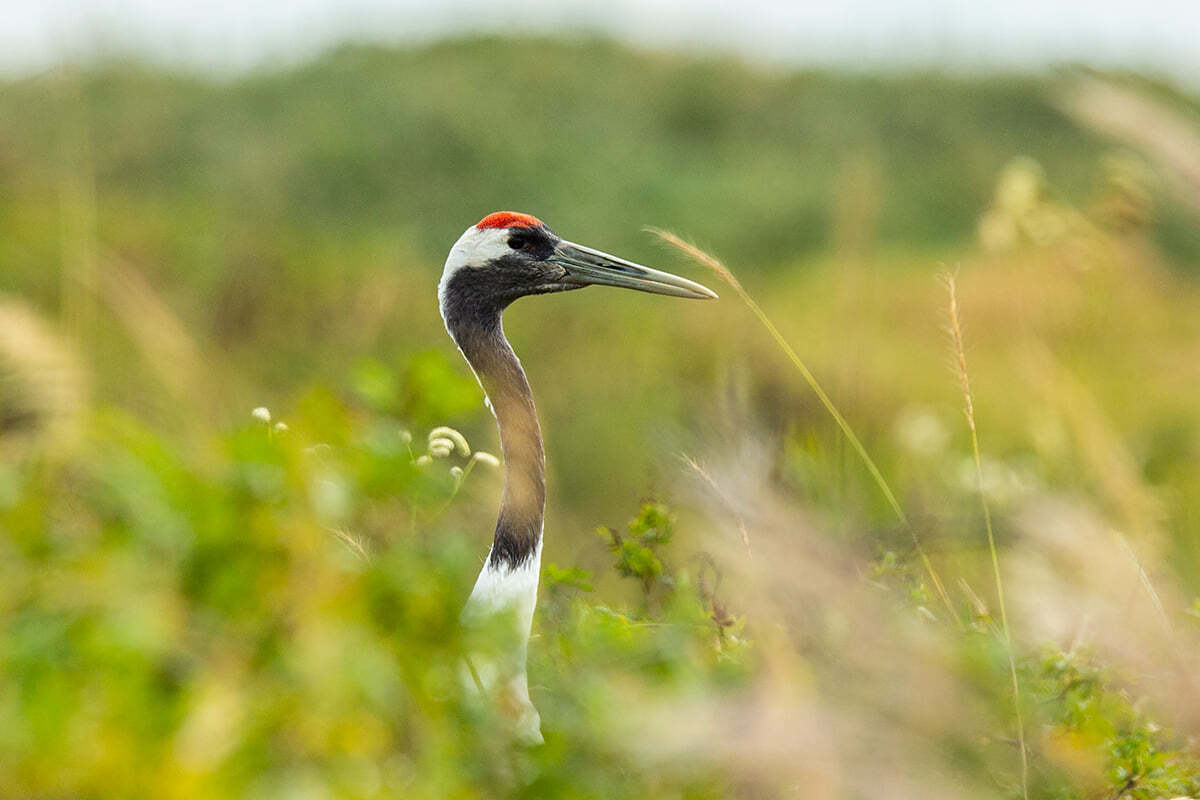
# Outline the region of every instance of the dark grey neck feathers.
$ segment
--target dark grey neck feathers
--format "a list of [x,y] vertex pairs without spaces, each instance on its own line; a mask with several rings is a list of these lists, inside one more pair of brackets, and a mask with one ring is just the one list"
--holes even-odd
[[523,368],[503,332],[501,315],[506,302],[496,299],[496,294],[482,293],[460,276],[452,276],[443,293],[442,312],[449,332],[481,382],[497,420],[505,469],[505,484],[489,562],[490,567],[517,567],[533,556],[542,535],[545,500],[545,460],[542,439],[531,390]]

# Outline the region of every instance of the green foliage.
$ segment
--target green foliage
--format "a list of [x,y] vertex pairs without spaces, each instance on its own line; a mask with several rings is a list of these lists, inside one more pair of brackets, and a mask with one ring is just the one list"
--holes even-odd
[[671,586],[671,576],[663,574],[664,570],[659,551],[673,536],[674,518],[662,504],[646,503],[638,515],[628,523],[626,536],[606,527],[597,528],[597,533],[614,556],[614,567],[620,575],[640,579],[647,603],[656,585]]
[[[547,563],[543,576],[546,598],[532,645],[530,669],[548,743],[531,751],[510,746],[502,716],[462,689],[462,653],[503,646],[504,636],[460,637],[457,614],[478,561],[474,549],[443,513],[464,482],[445,471],[457,453],[419,465],[422,452],[395,417],[353,410],[320,391],[301,402],[282,431],[260,421],[238,428],[197,452],[152,432],[123,413],[97,415],[86,448],[70,466],[26,464],[16,475],[21,490],[0,512],[0,622],[0,782],[23,797],[217,797],[302,791],[323,797],[451,796],[602,797],[726,797],[737,776],[718,764],[642,773],[633,750],[618,745],[632,717],[681,698],[736,698],[763,678],[753,635],[722,589],[721,565],[677,527],[676,515],[662,503],[645,503],[622,532],[600,529],[616,574],[638,581],[644,602],[628,609],[598,590],[589,571]],[[1034,770],[1040,796],[1074,798],[1088,785],[1146,800],[1197,792],[1197,762],[1098,667],[1056,652],[1024,666],[1026,690],[1056,759]],[[1004,661],[982,626],[956,639],[982,686],[1003,686]],[[867,577],[881,586],[900,586],[910,609],[928,600],[910,566],[887,552]],[[1077,765],[1100,763],[1093,775]]]
[[[3,738],[0,783],[19,796],[238,796],[250,792],[279,793],[296,781],[344,796],[363,796],[409,781],[408,770],[429,770],[430,787],[442,780],[420,751],[397,743],[440,735],[456,726],[451,677],[459,652],[456,605],[462,548],[428,548],[420,536],[377,537],[371,507],[377,503],[414,504],[423,490],[438,495],[439,476],[396,469],[385,483],[375,477],[391,458],[362,449],[368,429],[341,412],[344,440],[313,445],[302,437],[308,421],[298,416],[286,435],[255,424],[225,436],[216,454],[198,456],[155,436],[124,414],[107,414],[97,420],[84,455],[69,467],[32,470],[21,498],[0,515],[5,547],[0,658]],[[346,496],[338,519],[376,544],[369,560],[324,524],[323,487],[335,481]]]
[[[1053,750],[1062,766],[1088,767],[1093,761],[1100,767],[1108,796],[1141,800],[1194,796],[1200,792],[1200,759],[1186,749],[1186,744],[1157,725],[1126,688],[1118,688],[1110,675],[1090,659],[1075,653],[1048,652],[1039,660],[1031,661],[1026,667],[1031,694],[1039,703],[1046,722],[1052,726],[1049,735],[1055,743]],[[1053,797],[1078,798],[1077,789],[1062,787]],[[1083,774],[1072,777],[1094,782],[1100,776]]]
[[[110,412],[96,418],[85,451],[70,466],[30,465],[19,473],[20,493],[0,511],[0,784],[16,797],[192,797],[281,796],[300,791],[320,797],[487,796],[499,785],[518,796],[645,797],[646,778],[609,748],[598,708],[613,705],[611,678],[635,676],[646,693],[658,686],[725,689],[742,660],[731,647],[713,650],[717,634],[687,578],[657,566],[655,577],[680,588],[653,616],[569,597],[532,657],[549,744],[536,752],[509,751],[502,721],[464,690],[459,676],[463,648],[457,619],[478,555],[438,511],[459,489],[439,458],[421,467],[404,428],[390,416],[353,412],[324,393],[313,393],[288,417],[286,431],[254,421],[197,452],[154,434],[125,414]],[[638,541],[654,548],[670,539],[673,518],[663,506],[647,506],[629,527]],[[719,797],[720,775],[706,771],[656,779],[655,795],[677,790],[699,797]],[[547,589],[592,592],[588,572],[547,564]],[[484,633],[469,643],[472,653],[503,642]]]
[[550,561],[543,568],[542,577],[543,583],[552,593],[562,587],[576,589],[581,591],[590,592],[594,590],[591,580],[592,576],[588,571],[575,567],[562,568]]
[[[854,160],[881,165],[888,183],[906,187],[881,207],[880,231],[886,241],[959,241],[974,230],[973,208],[986,203],[993,176],[1014,151],[1027,153],[1066,175],[1077,192],[1086,189],[1099,142],[1073,125],[1043,93],[1049,81],[1039,78],[965,80],[946,76],[847,76],[817,72],[767,75],[731,60],[702,60],[634,53],[605,42],[562,42],[489,38],[414,49],[350,46],[328,53],[315,63],[217,84],[117,64],[88,75],[80,93],[90,122],[112,135],[97,139],[103,189],[136,203],[182,207],[201,199],[208,211],[186,234],[204,240],[204,222],[233,222],[244,233],[229,259],[255,259],[248,232],[256,221],[278,229],[299,225],[304,239],[340,228],[373,239],[384,225],[413,237],[426,257],[441,257],[468,217],[535,200],[550,220],[595,235],[608,232],[623,249],[638,244],[631,219],[704,232],[718,250],[749,247],[747,258],[775,263],[782,254],[811,253],[825,244],[832,212],[826,199],[837,192]],[[10,132],[16,144],[31,155],[48,156],[53,148],[39,141],[62,99],[35,83],[14,86],[7,103],[34,109]]]

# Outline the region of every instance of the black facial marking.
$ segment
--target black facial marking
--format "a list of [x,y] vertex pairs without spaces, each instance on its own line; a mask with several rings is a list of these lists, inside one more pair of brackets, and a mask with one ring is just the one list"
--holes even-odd
[[545,227],[538,228],[511,228],[507,245],[513,250],[527,255],[533,259],[540,260],[547,258],[552,254],[558,238]]

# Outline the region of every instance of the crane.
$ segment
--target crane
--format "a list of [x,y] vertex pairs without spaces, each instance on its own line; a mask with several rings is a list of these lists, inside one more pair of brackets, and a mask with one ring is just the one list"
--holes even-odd
[[517,736],[528,743],[541,743],[540,718],[529,697],[526,673],[526,655],[539,582],[546,489],[544,448],[533,396],[522,365],[505,336],[500,317],[509,304],[521,297],[605,285],[685,298],[714,299],[718,295],[698,283],[562,239],[535,216],[502,210],[488,215],[464,232],[450,250],[438,288],[440,311],[447,330],[478,379],[497,422],[505,468],[504,486],[492,545],[462,614],[465,625],[479,624],[498,615],[509,615],[515,624],[513,645],[503,659],[468,664],[472,683],[511,716]]

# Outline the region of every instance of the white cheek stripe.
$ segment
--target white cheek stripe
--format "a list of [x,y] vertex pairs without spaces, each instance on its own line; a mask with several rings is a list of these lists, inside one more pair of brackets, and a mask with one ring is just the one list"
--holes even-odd
[[445,263],[438,290],[439,303],[444,319],[444,292],[450,278],[460,269],[472,267],[478,268],[512,251],[507,244],[509,237],[509,230],[496,228],[480,229],[473,226],[465,231],[452,247]]

